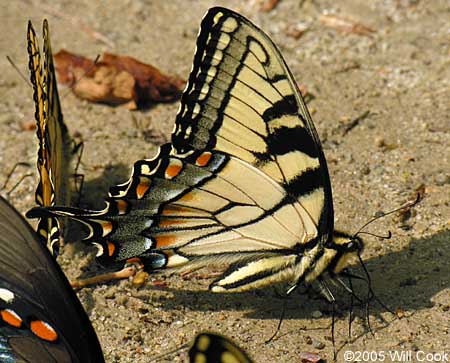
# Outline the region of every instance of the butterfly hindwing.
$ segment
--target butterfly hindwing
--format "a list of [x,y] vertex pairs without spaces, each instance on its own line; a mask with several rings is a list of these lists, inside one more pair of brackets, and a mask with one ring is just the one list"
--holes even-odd
[[[68,175],[71,156],[71,140],[66,126],[63,119],[57,88],[48,27],[48,22],[44,20],[43,27],[44,49],[44,60],[42,64],[37,36],[30,21],[27,30],[30,78],[34,90],[35,114],[37,125],[37,135],[39,143],[37,164],[39,176],[39,181],[36,193],[36,203],[41,206],[67,205],[69,201]],[[58,252],[60,236],[60,224],[56,218],[41,218],[38,224],[38,233],[43,242],[47,245],[55,256]]]
[[104,362],[103,357],[98,340],[86,314],[64,275],[47,250],[39,241],[35,233],[17,211],[0,197],[0,355],[4,354],[2,361],[45,362]]

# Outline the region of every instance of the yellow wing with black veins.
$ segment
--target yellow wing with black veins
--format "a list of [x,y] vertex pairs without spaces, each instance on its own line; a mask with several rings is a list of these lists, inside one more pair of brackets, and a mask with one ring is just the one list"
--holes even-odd
[[[44,20],[43,27],[44,49],[44,60],[42,64],[38,39],[30,21],[27,32],[30,78],[34,92],[33,97],[35,104],[35,116],[37,124],[38,152],[37,164],[39,180],[35,196],[36,202],[39,206],[68,205],[70,196],[68,184],[69,168],[71,157],[71,141],[62,115],[56,81],[48,27],[48,22]],[[38,224],[38,235],[55,256],[58,252],[60,236],[60,224],[56,218],[41,218]]]

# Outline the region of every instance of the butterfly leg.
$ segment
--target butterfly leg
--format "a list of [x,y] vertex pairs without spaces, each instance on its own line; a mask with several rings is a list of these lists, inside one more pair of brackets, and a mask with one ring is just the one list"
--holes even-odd
[[284,295],[279,294],[276,290],[275,290],[279,297],[283,299],[283,302],[282,309],[279,321],[276,329],[274,333],[270,338],[265,341],[266,344],[272,341],[278,333],[280,329],[284,318],[286,307],[287,302],[289,295],[299,287],[299,283],[295,283],[289,287]]
[[[10,180],[16,169],[20,166],[24,166],[28,168],[30,167],[30,164],[29,164],[25,162],[20,162],[16,163],[8,174],[4,183],[2,187],[0,187],[0,190],[4,190],[8,184]],[[18,182],[7,192],[6,193],[7,197],[9,198],[9,197],[12,193],[22,182],[22,181],[28,177],[30,177],[34,174],[24,174],[26,175],[22,175]]]
[[77,202],[76,205],[79,206],[81,200],[84,181],[84,174],[79,174],[78,171],[79,166],[81,162],[82,155],[84,150],[84,142],[79,140],[78,144],[75,140],[72,140],[73,145],[72,150],[72,154],[76,154],[77,156],[77,160],[73,176],[75,184],[75,189],[78,194]]
[[333,348],[333,360],[336,361],[337,356],[337,352],[335,342],[335,304],[336,300],[333,294],[328,286],[322,277],[318,277],[317,281],[319,285],[319,290],[322,295],[331,303],[332,316],[331,333]]
[[92,285],[107,282],[114,280],[123,279],[131,277],[136,275],[136,270],[134,266],[125,266],[122,270],[103,274],[94,276],[94,277],[83,279],[72,280],[70,283],[73,289],[80,289]]
[[140,287],[145,284],[148,279],[149,274],[143,270],[144,266],[139,258],[134,258],[127,260],[124,266],[121,270],[98,275],[90,278],[82,279],[78,279],[70,282],[72,288],[76,289],[80,289],[91,285],[96,284],[133,277],[132,282],[133,286]]
[[286,309],[287,300],[283,300],[282,310],[281,313],[279,321],[277,327],[275,331],[271,337],[265,341],[265,344],[267,344],[271,342],[273,340],[280,330],[285,313]]

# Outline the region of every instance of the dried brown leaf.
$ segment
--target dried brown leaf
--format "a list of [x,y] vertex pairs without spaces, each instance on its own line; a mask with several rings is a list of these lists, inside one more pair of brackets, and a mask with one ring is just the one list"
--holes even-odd
[[136,109],[139,105],[151,102],[166,102],[175,100],[180,97],[181,92],[185,85],[185,81],[164,74],[154,67],[130,57],[105,53],[100,62],[95,62],[84,57],[62,50],[55,55],[55,61],[58,78],[61,83],[71,85],[75,94],[79,97],[94,102],[98,102],[116,105],[122,105],[130,109]]
[[[121,71],[113,67],[104,64],[100,64],[95,67],[94,73],[89,77],[85,76],[80,78],[73,86],[73,92],[79,97],[94,102],[106,103],[113,105],[125,104],[129,108],[136,108],[135,95],[135,81],[133,77],[125,71]],[[134,107],[130,106],[130,102],[134,103]],[[79,72],[74,73],[82,76]]]
[[72,85],[77,81],[76,74],[84,74],[88,77],[90,76],[89,73],[94,71],[94,61],[91,60],[85,57],[74,54],[63,49],[54,55],[55,67],[58,74],[58,82],[62,84]]
[[186,82],[178,78],[166,75],[153,66],[141,62],[134,58],[126,56],[120,56],[108,53],[104,53],[102,59],[103,62],[117,68],[128,72],[132,75],[136,82],[136,88],[137,100],[139,103],[152,101],[161,102],[166,102],[173,101],[179,98]]

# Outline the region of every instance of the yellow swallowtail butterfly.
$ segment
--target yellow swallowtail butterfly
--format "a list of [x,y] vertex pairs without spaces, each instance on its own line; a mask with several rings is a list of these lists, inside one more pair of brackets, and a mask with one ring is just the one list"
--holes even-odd
[[210,286],[212,292],[238,292],[258,288],[280,282],[291,283],[290,291],[301,283],[310,283],[327,274],[334,276],[346,268],[350,259],[357,256],[363,246],[361,239],[335,231],[331,185],[324,154],[311,117],[291,73],[278,49],[266,34],[245,18],[230,10],[217,7],[209,10],[202,22],[192,69],[176,120],[171,143],[162,146],[154,159],[136,161],[130,180],[111,189],[106,208],[101,211],[88,211],[72,208],[55,207],[30,211],[29,216],[67,216],[85,224],[89,230],[86,239],[97,246],[99,260],[106,262],[119,262],[138,256],[148,270],[186,266],[190,269],[216,263],[230,263],[230,268]]
[[[43,50],[44,60],[42,65],[37,36],[30,21],[27,32],[30,78],[34,90],[35,114],[37,125],[37,135],[39,143],[37,166],[39,175],[39,181],[35,196],[36,202],[39,206],[68,205],[70,198],[69,188],[68,184],[70,161],[75,149],[73,148],[71,139],[63,119],[57,87],[49,34],[48,22],[44,19],[43,26],[43,37],[44,45]],[[50,217],[40,218],[37,229],[39,237],[48,247],[53,254],[57,255],[59,247],[59,241],[61,236],[60,224],[56,218]]]

